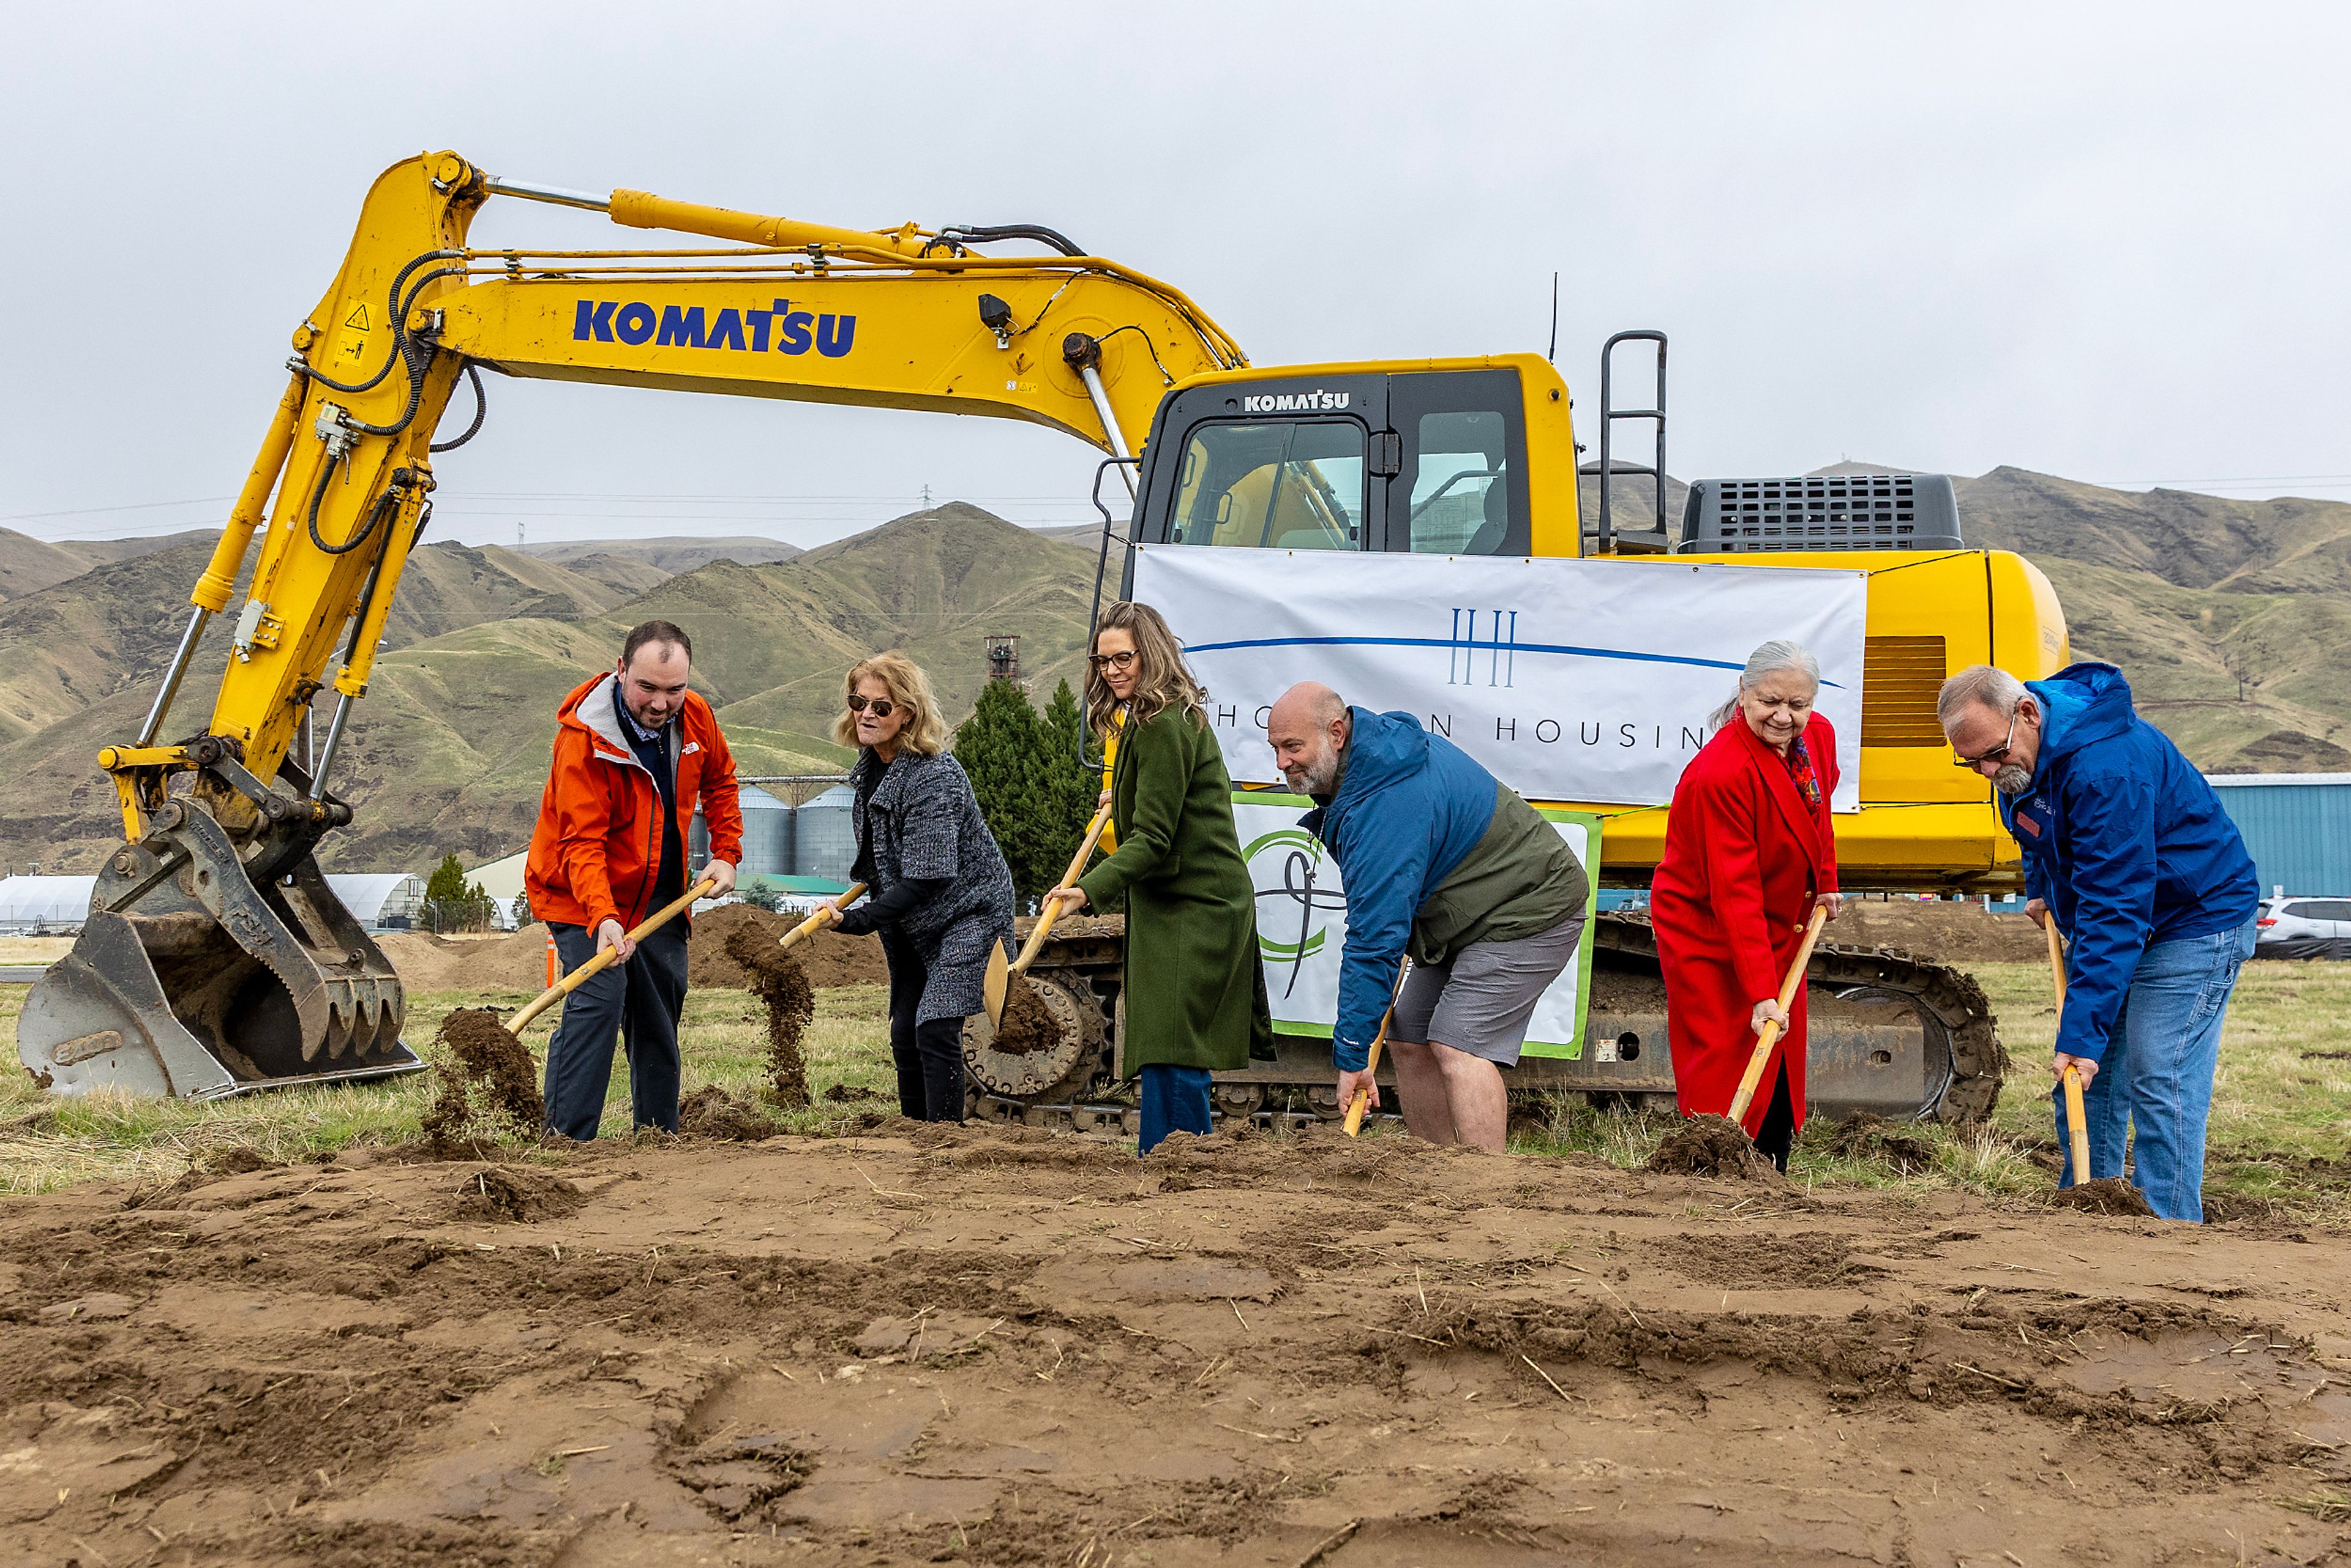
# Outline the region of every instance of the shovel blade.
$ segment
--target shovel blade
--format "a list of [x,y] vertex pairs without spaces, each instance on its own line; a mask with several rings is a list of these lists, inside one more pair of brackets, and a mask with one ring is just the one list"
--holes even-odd
[[984,1001],[991,1030],[1000,1027],[1008,992],[1010,968],[1003,946],[1000,941],[991,948],[984,982]]

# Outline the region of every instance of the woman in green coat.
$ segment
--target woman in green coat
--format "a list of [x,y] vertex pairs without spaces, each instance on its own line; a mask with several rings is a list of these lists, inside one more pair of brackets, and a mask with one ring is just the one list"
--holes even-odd
[[1148,605],[1122,601],[1104,609],[1097,627],[1086,685],[1089,720],[1111,750],[1112,852],[1075,883],[1052,890],[1069,912],[1126,898],[1123,1061],[1140,1071],[1140,1152],[1146,1154],[1172,1131],[1211,1132],[1210,1073],[1241,1068],[1251,1055],[1273,1056],[1269,1004],[1259,959],[1253,894],[1232,816],[1230,781],[1203,707],[1207,693],[1192,674],[1162,616]]

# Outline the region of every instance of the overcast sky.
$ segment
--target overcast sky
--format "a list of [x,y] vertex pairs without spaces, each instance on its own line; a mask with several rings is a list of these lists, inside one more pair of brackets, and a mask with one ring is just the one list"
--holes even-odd
[[[601,191],[616,186],[850,226],[1037,221],[1188,290],[1261,364],[1543,349],[1552,270],[1562,273],[1558,362],[1589,410],[1604,336],[1637,325],[1672,334],[1672,467],[1682,476],[1795,473],[1844,457],[1963,474],[2007,463],[2099,482],[2351,498],[2351,322],[2344,286],[2351,243],[2351,12],[2339,5],[112,5],[100,2],[15,11],[0,61],[0,127],[13,153],[0,343],[0,525],[55,539],[218,526],[282,387],[287,335],[331,277],[371,177],[402,155],[448,146],[497,173]],[[757,532],[812,545],[912,509],[925,486],[1030,523],[1081,521],[1095,455],[1068,438],[1015,423],[492,379],[485,435],[441,461],[436,533],[477,540]],[[601,217],[496,201],[474,227],[475,244],[628,244]]]

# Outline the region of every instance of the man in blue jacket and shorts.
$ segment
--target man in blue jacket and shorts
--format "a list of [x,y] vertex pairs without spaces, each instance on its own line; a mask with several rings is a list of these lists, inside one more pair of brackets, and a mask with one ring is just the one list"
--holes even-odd
[[[2094,1177],[2122,1175],[2127,1131],[2133,1128],[2137,1182],[2156,1216],[2199,1222],[2206,1129],[2225,1011],[2241,966],[2253,951],[2261,886],[2252,859],[2211,787],[2166,737],[2135,714],[2126,679],[2111,665],[2082,662],[2029,685],[1991,665],[1970,666],[1942,684],[1938,716],[1960,763],[1992,779],[2003,821],[2022,847],[2030,913],[2039,923],[2053,917],[2068,941],[2068,988],[2056,1040],[2055,1076],[2074,1066],[2083,1080]],[[2061,1142],[2068,1137],[2062,1095],[2056,1107]]]
[[[1502,1152],[1508,1126],[1507,1093],[1499,1069],[1516,1066],[1537,1001],[1578,954],[1590,895],[1587,879],[1573,851],[1548,821],[1446,738],[1427,734],[1411,715],[1352,708],[1329,687],[1309,682],[1290,688],[1270,710],[1268,730],[1278,764],[1294,789],[1318,802],[1302,823],[1333,852],[1343,883],[1348,918],[1332,1042],[1341,1106],[1364,1088],[1380,1103],[1367,1051],[1395,994],[1388,1050],[1408,1130],[1429,1141]],[[1414,966],[1399,995],[1394,987],[1407,952]]]

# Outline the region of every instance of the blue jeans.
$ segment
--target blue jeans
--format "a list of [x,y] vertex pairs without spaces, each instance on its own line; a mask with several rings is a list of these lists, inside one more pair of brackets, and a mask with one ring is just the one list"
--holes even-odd
[[[2242,965],[2253,952],[2256,931],[2252,922],[2231,931],[2150,944],[2143,954],[2094,1079],[2084,1092],[2094,1178],[2122,1176],[2127,1133],[2135,1127],[2136,1181],[2156,1216],[2200,1223],[2206,1129],[2226,1009]],[[2061,1145],[2070,1141],[2062,1091],[2054,1095]],[[2069,1160],[2063,1185],[2073,1185]]]
[[1173,1065],[1151,1064],[1140,1069],[1140,1108],[1139,1155],[1146,1155],[1172,1132],[1182,1131],[1206,1136],[1214,1129],[1210,1096],[1211,1075],[1208,1070]]

